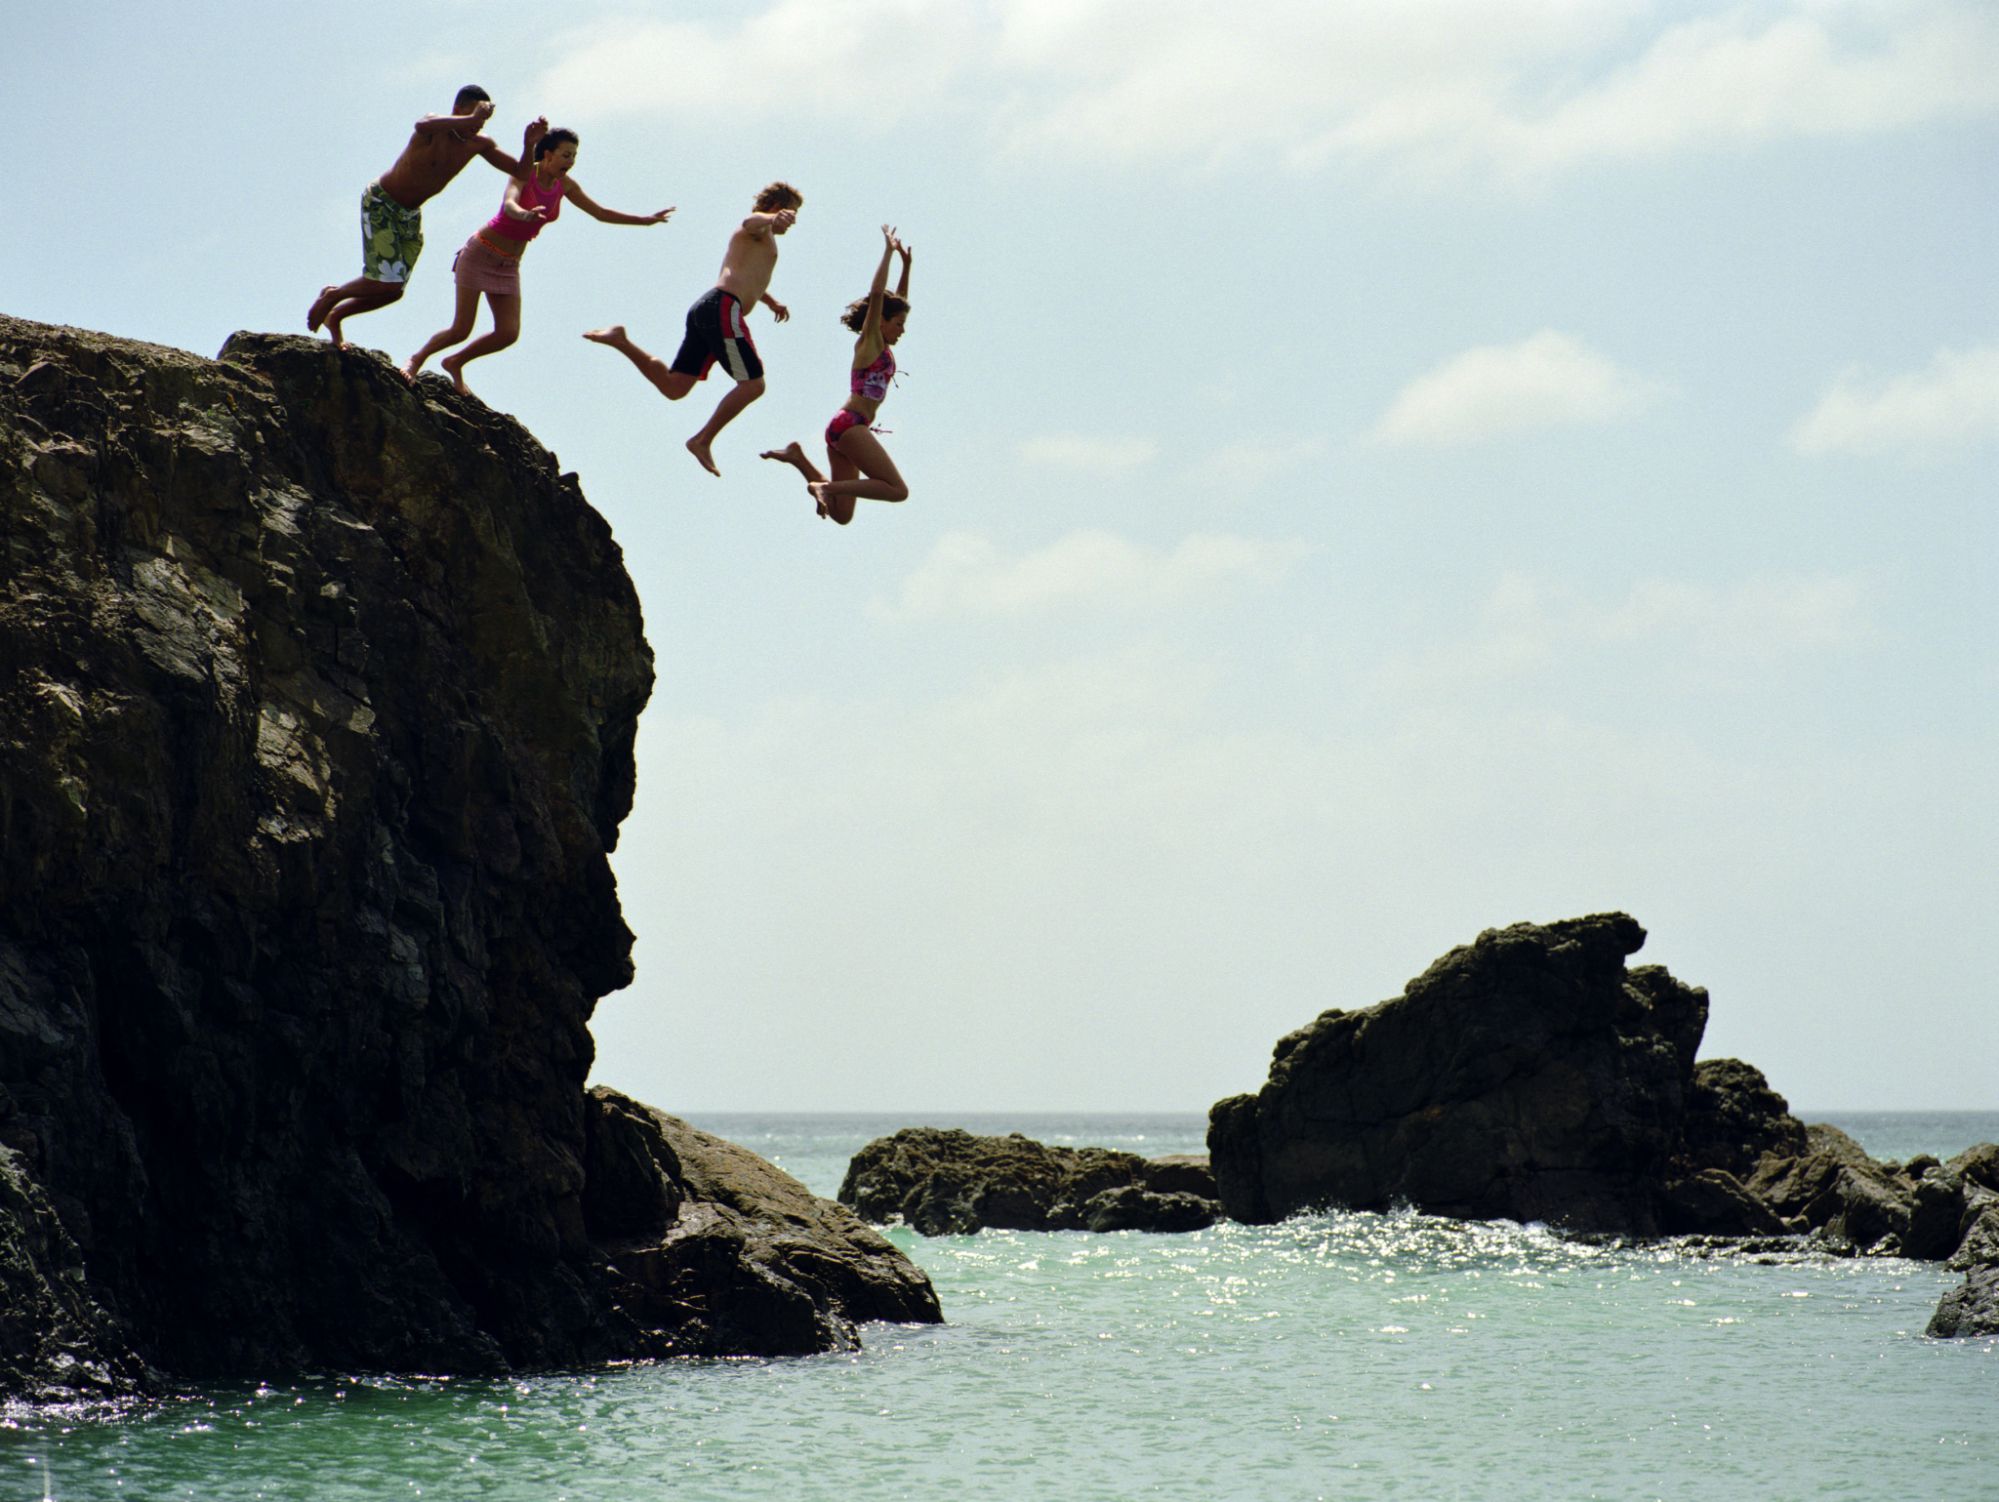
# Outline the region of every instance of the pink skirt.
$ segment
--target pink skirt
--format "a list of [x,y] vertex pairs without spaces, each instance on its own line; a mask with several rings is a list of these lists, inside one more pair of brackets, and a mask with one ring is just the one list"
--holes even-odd
[[476,233],[459,251],[453,263],[456,283],[460,287],[484,293],[519,296],[521,291],[519,257],[511,257],[491,249]]

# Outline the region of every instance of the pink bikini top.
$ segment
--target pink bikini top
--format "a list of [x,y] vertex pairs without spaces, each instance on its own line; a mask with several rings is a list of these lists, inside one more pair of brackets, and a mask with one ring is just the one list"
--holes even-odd
[[865,397],[870,401],[878,404],[885,399],[896,370],[892,349],[886,346],[874,362],[865,368],[852,370],[850,377],[850,391],[852,395]]
[[519,197],[522,208],[547,207],[547,219],[513,219],[506,214],[504,198],[501,210],[486,226],[487,231],[508,239],[524,243],[536,237],[546,225],[558,218],[567,180],[559,177],[551,189],[540,189],[534,170],[530,169],[522,179]]

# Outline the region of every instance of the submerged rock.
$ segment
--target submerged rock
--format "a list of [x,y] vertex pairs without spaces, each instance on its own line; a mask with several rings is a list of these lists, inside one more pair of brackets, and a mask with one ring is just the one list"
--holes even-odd
[[1219,1214],[1208,1175],[1198,1159],[1184,1154],[1155,1160],[1112,1149],[1048,1146],[1021,1135],[979,1136],[957,1129],[907,1128],[868,1144],[852,1159],[837,1198],[876,1224],[904,1221],[924,1235],[971,1234],[985,1228],[1032,1230],[1193,1230],[1211,1224]]
[[[681,1324],[636,1322],[586,1225],[591,1009],[632,977],[631,948],[607,858],[634,793],[634,731],[654,679],[636,594],[605,521],[524,427],[431,379],[409,386],[380,356],[277,335],[236,335],[218,359],[0,316],[0,1140],[18,1185],[0,1216],[33,1276],[7,1288],[85,1289],[109,1323],[66,1305],[114,1373],[150,1364],[181,1377],[268,1375],[317,1368],[467,1372],[564,1365],[678,1349]],[[0,1381],[19,1391],[50,1361],[34,1321],[0,1321]],[[46,1202],[64,1234],[42,1234],[35,1204]],[[849,1315],[827,1308],[828,1342]]]

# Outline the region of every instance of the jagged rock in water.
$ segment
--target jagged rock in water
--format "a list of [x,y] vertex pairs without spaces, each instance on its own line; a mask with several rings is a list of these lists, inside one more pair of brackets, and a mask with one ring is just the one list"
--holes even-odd
[[1884,1164],[1872,1158],[1846,1133],[1824,1123],[1807,1127],[1805,1149],[1796,1156],[1767,1155],[1746,1183],[1750,1192],[1795,1226],[1817,1230],[1860,1251],[1901,1252],[1913,1203],[1913,1187]]
[[[267,1375],[307,1368],[497,1371],[679,1350],[676,1327],[632,1319],[585,1224],[588,1020],[597,999],[631,979],[631,947],[607,859],[633,795],[633,737],[654,676],[633,587],[606,524],[524,427],[433,380],[408,386],[380,356],[282,336],[236,335],[219,359],[0,317],[0,1140],[59,1219],[103,1308],[140,1356],[176,1376]],[[15,1342],[0,1369],[22,1371],[39,1358]]]
[[[602,1087],[592,1090],[591,1177],[584,1204],[586,1217],[619,1285],[620,1306],[643,1326],[675,1329],[675,1349],[683,1353],[788,1355],[856,1345],[855,1324],[869,1320],[936,1322],[943,1318],[931,1283],[895,1247],[842,1205],[814,1196],[804,1185],[749,1151]],[[597,1166],[607,1160],[619,1166],[600,1173]]]
[[1723,1058],[1699,1061],[1695,1066],[1691,1086],[1687,1092],[1676,1154],[1678,1168],[1691,1172],[1712,1168],[1724,1170],[1739,1180],[1748,1178],[1766,1155],[1795,1156],[1806,1150],[1806,1128],[1790,1111],[1786,1098],[1772,1088],[1760,1070],[1742,1061]]
[[1397,998],[1360,1012],[1331,1011],[1278,1042],[1268,1081],[1258,1094],[1221,1101],[1211,1113],[1209,1145],[1224,1208],[1237,1219],[1260,1223],[1322,1205],[1378,1209],[1400,1202],[1454,1217],[1546,1220],[1579,1229],[1650,1234],[1658,1230],[1658,1189],[1675,1151],[1707,1008],[1706,992],[1682,985],[1660,967],[1624,968],[1645,931],[1626,914],[1604,914],[1561,922],[1490,930],[1438,960]]
[[971,1234],[987,1227],[1024,1230],[1130,1229],[1172,1231],[1198,1229],[1217,1218],[1211,1183],[1197,1158],[1183,1154],[1155,1160],[1112,1149],[1048,1146],[1021,1135],[979,1136],[958,1129],[908,1128],[867,1144],[851,1161],[837,1197],[867,1220],[882,1224],[902,1220],[924,1235]]
[[130,1348],[129,1338],[89,1290],[79,1252],[44,1195],[22,1168],[18,1153],[0,1147],[0,1394],[42,1401],[111,1398],[143,1390],[151,1375]]
[[1962,1285],[1944,1295],[1926,1330],[1929,1337],[1948,1338],[1999,1335],[1999,1262],[1987,1262],[1971,1269]]

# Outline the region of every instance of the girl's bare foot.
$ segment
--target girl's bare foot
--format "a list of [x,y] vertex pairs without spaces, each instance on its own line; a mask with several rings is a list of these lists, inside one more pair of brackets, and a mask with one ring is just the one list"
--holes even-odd
[[805,455],[800,443],[794,440],[781,450],[775,449],[762,452],[759,457],[764,459],[778,461],[802,468],[805,463]]
[[613,325],[600,329],[587,331],[581,336],[587,340],[621,348],[629,342],[623,325]]
[[[808,490],[815,502],[816,511],[819,516],[824,517],[828,515],[825,488],[829,482],[825,481],[808,482]],[[793,447],[798,447],[794,442]]]
[[719,477],[720,473],[711,456],[711,441],[697,435],[686,442],[686,448],[708,472]]
[[441,367],[450,376],[457,391],[462,395],[471,396],[471,392],[463,377],[462,370],[463,360],[457,356],[448,356],[439,362]]
[[307,326],[309,331],[318,331],[335,299],[334,295],[338,289],[335,285],[329,284],[321,289],[320,293],[309,308]]
[[404,380],[413,386],[423,363],[423,358],[419,356],[413,356],[398,370]]

